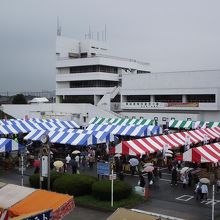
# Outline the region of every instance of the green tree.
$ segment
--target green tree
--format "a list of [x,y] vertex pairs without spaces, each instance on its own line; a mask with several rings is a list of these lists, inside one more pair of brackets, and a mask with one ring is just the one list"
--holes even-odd
[[22,94],[19,94],[15,95],[12,101],[12,104],[27,104],[27,101],[24,95]]

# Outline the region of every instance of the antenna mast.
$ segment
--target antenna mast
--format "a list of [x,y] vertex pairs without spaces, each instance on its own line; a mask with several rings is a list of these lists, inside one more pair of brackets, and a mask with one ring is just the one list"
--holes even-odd
[[59,20],[59,16],[57,16],[57,36],[61,36],[61,26]]

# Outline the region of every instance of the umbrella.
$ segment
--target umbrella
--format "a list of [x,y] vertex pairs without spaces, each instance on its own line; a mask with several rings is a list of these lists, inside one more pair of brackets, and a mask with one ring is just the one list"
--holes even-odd
[[79,154],[82,153],[78,150],[75,150],[71,153],[74,154]]
[[180,171],[181,174],[185,173],[189,168],[190,167],[183,167]]
[[35,160],[33,164],[34,167],[40,167],[40,160]]
[[52,164],[57,168],[59,168],[63,167],[64,163],[61,161],[56,161]]
[[115,154],[114,157],[121,157],[121,154]]
[[155,169],[154,168],[153,166],[147,166],[149,167],[145,167],[143,171],[144,172],[151,172]]
[[211,181],[207,178],[201,178],[200,181],[200,183],[209,184],[210,182]]
[[143,167],[153,166],[153,163],[145,163]]
[[129,161],[130,165],[133,166],[137,166],[139,163],[138,159],[134,158],[131,158]]

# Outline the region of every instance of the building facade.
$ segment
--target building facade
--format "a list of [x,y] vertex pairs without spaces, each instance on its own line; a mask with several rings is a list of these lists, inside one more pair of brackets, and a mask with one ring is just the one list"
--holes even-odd
[[84,41],[78,41],[60,36],[58,36],[56,53],[57,57],[56,68],[56,99],[57,103],[89,103],[105,110],[115,112],[124,117],[137,118],[147,118],[156,119],[161,123],[172,119],[187,120],[196,120],[219,121],[220,115],[220,70],[167,72],[155,73],[149,71],[149,64],[132,59],[128,59],[111,56],[108,48],[105,43],[90,40]]
[[109,53],[108,48],[104,42],[88,40],[86,41],[78,41],[58,36],[57,41],[57,48],[56,53],[57,57],[56,68],[56,101],[59,103],[90,103],[110,111],[110,102],[120,102],[120,92],[122,76],[127,75],[146,73],[149,73],[149,67],[148,63],[139,62],[133,59],[129,59],[112,56]]

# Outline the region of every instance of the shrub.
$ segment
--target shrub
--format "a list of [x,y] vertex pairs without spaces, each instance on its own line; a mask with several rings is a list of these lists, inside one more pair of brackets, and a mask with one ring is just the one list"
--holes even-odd
[[[31,187],[38,188],[40,188],[39,179],[39,173],[35,174],[34,174],[29,177],[29,182]],[[65,174],[56,172],[51,172],[50,177],[50,186],[51,190],[53,188],[53,184],[55,180],[63,176]],[[44,181],[42,183],[42,187],[43,189],[47,189],[47,178],[44,178]]]
[[92,190],[92,187],[93,183],[98,181],[96,177],[89,176],[85,175],[77,174],[67,174],[69,175],[65,175],[55,180],[52,190],[57,192],[69,194],[70,195],[79,196],[91,194]]
[[[110,200],[111,198],[111,181],[107,180],[103,180],[93,184],[92,189],[92,195],[96,198],[100,200]],[[113,190],[114,196],[114,200],[117,201],[126,198],[131,194],[132,190],[132,186],[125,182],[121,181],[114,181],[114,186]]]

